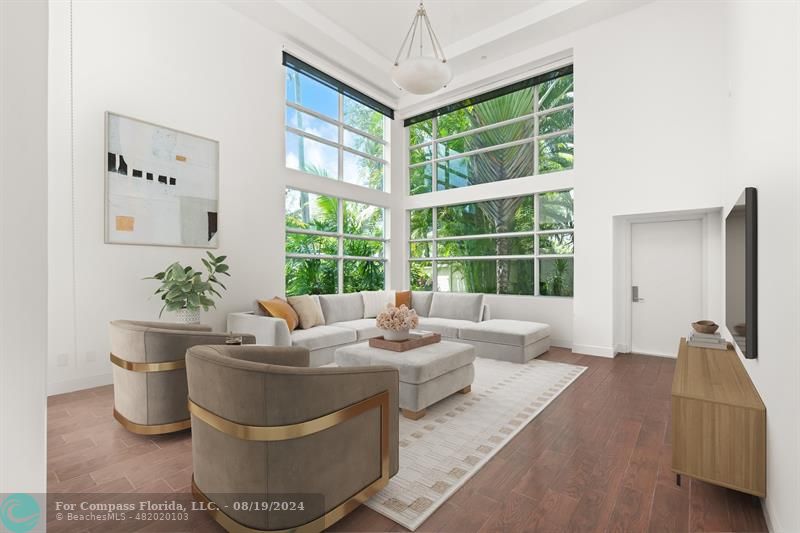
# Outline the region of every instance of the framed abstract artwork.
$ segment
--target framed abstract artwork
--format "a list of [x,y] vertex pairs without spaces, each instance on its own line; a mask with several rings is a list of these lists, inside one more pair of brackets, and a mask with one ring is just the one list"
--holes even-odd
[[218,208],[219,188],[219,142],[110,112],[105,113],[105,203],[105,243],[210,248],[218,248],[219,212]]

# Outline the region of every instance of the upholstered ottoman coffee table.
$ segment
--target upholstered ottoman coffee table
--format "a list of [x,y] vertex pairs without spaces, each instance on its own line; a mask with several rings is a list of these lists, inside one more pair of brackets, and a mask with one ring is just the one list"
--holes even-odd
[[491,319],[459,328],[459,339],[463,342],[473,345],[476,349],[477,356],[508,361],[518,363],[525,363],[550,349],[550,328],[548,324],[516,320],[498,319]]
[[335,362],[340,367],[388,365],[399,370],[399,404],[403,416],[415,420],[424,416],[427,407],[457,392],[465,394],[470,392],[474,376],[474,367],[475,351],[472,346],[461,343],[444,341],[403,352],[397,352],[371,347],[368,342],[345,346],[335,351]]

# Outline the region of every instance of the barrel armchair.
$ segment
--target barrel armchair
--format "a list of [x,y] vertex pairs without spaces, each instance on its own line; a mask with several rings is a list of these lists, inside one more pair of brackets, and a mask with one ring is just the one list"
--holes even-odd
[[[399,431],[398,420],[398,371],[390,367],[309,367],[309,350],[301,347],[256,346],[199,346],[189,349],[187,356],[189,407],[192,419],[193,491],[195,497],[227,531],[273,531],[278,530],[321,531],[339,520],[381,489],[398,470]],[[251,502],[280,502],[278,510],[254,507]]]
[[[190,427],[190,418],[187,406],[187,388],[185,355],[188,347],[205,344],[225,344],[229,334],[212,332],[210,327],[203,325],[118,320],[110,322],[111,361],[113,365],[114,401],[114,416],[121,425],[131,432],[144,435],[155,435],[180,431]],[[243,343],[252,344],[256,339],[251,335],[241,335]]]

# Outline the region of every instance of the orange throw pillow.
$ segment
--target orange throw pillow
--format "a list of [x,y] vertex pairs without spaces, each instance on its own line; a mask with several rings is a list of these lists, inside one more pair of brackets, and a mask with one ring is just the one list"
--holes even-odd
[[299,321],[299,317],[292,307],[285,301],[277,297],[270,300],[259,300],[258,303],[262,310],[269,316],[285,320],[290,332],[295,330],[297,328]]
[[406,305],[411,310],[411,303],[412,291],[396,291],[395,304],[398,308],[402,305]]

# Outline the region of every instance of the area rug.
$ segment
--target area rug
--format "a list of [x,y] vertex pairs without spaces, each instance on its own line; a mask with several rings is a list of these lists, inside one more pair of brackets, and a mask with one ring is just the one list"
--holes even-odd
[[465,395],[457,394],[429,407],[425,416],[415,421],[400,416],[400,469],[386,487],[364,504],[413,532],[418,527],[551,402],[585,371],[586,367],[554,362],[533,360],[524,365],[489,359],[478,358],[475,362],[475,377],[471,393]]

